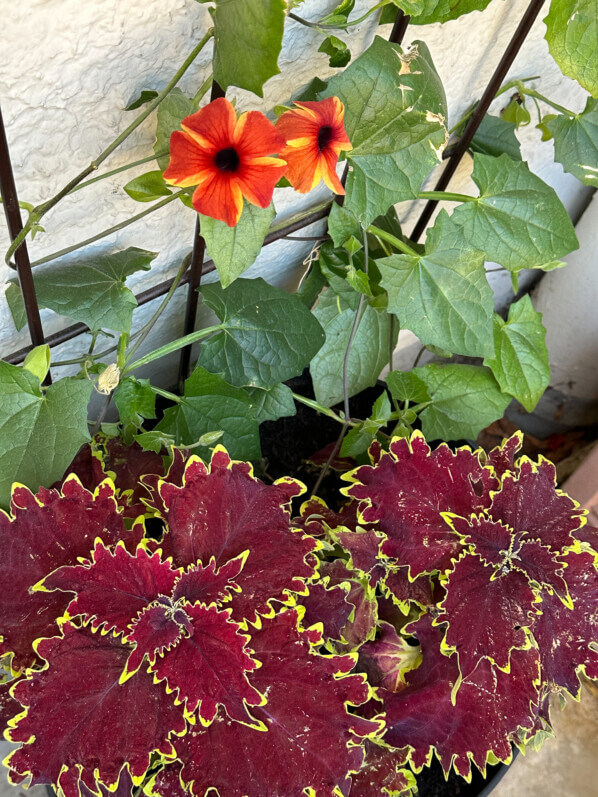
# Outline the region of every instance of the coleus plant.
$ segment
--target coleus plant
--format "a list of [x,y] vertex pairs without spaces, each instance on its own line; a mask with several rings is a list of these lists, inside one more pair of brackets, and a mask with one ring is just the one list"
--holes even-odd
[[[55,196],[36,206],[24,204],[30,216],[6,255],[8,262],[28,233],[39,232],[42,217],[73,191],[116,173],[114,169],[85,181],[153,113],[156,137],[152,154],[158,166],[121,186],[131,199],[145,204],[143,212],[94,236],[94,241],[179,199],[194,218],[220,283],[200,286],[204,310],[216,313],[218,322],[145,353],[139,352],[189,270],[190,254],[171,270],[177,274],[162,304],[143,326],[134,312],[137,302],[125,280],[151,267],[157,253],[133,246],[109,253],[74,255],[88,240],[42,257],[33,272],[39,305],[90,327],[89,349],[72,360],[51,359],[47,346],[33,350],[22,367],[0,362],[0,506],[8,506],[13,479],[35,490],[59,480],[80,447],[103,424],[103,409],[88,417],[93,386],[111,398],[118,413],[118,425],[103,428],[156,453],[172,444],[193,447],[204,458],[217,438],[235,458],[260,461],[260,423],[294,414],[297,400],[350,426],[340,456],[361,456],[389,422],[395,434],[409,435],[417,421],[429,439],[474,439],[482,428],[501,416],[513,398],[532,411],[549,382],[550,373],[541,317],[527,295],[512,304],[507,316],[497,314],[485,263],[494,262],[517,283],[519,273],[529,268],[551,270],[578,245],[573,226],[556,193],[523,162],[516,131],[532,118],[525,102],[536,104],[542,136],[554,138],[556,160],[587,185],[595,185],[598,166],[597,79],[592,49],[586,46],[596,21],[577,0],[552,0],[547,20],[547,43],[562,69],[590,92],[584,111],[572,112],[539,93],[526,78],[508,80],[497,94],[507,96],[501,115],[487,113],[471,144],[476,195],[422,191],[453,136],[459,137],[474,107],[449,128],[447,100],[430,52],[423,40],[404,47],[378,36],[355,58],[341,37],[368,17],[385,25],[402,10],[419,33],[427,23],[444,22],[490,6],[490,0],[389,0],[369,5],[364,18],[358,17],[353,0],[345,0],[322,19],[306,19],[314,9],[284,0],[211,0],[212,23],[161,93],[146,90],[127,107],[139,113],[131,124]],[[321,182],[345,201],[342,206],[328,197],[314,209],[329,212],[327,237],[313,248],[309,273],[294,296],[260,279],[244,279],[266,241],[281,234],[274,204],[283,191],[307,193]],[[290,97],[278,97],[268,116],[252,107],[250,95],[235,96],[236,87],[263,97],[265,83],[277,73],[285,26],[308,25],[335,70],[325,81],[317,77]],[[138,369],[199,340],[203,341],[195,371],[183,375],[176,394],[138,376]],[[421,245],[404,236],[395,204],[429,198],[445,200],[453,210],[440,212]],[[438,360],[407,375],[394,370],[392,354],[400,329],[411,331]],[[387,364],[393,403],[382,397],[367,419],[349,419],[348,398],[374,382]],[[190,97],[177,84],[213,40],[212,72]],[[293,395],[285,382],[310,367],[316,396]],[[16,280],[5,293],[18,329],[26,323],[23,298]],[[154,429],[157,395],[171,403]],[[344,399],[344,417],[330,408]],[[80,371],[59,379],[74,364]],[[118,174],[140,163],[120,165]],[[53,384],[44,382],[51,364]],[[203,100],[212,85],[213,102]],[[456,354],[466,363],[448,362]]]
[[[490,454],[442,445],[433,451],[418,432],[409,440],[397,437],[386,452],[374,443],[370,462],[346,474],[348,502],[336,511],[311,498],[293,519],[290,503],[304,487],[289,477],[267,485],[254,477],[250,464],[232,461],[224,449],[216,447],[210,465],[176,451],[166,475],[162,464],[140,465],[140,447],[117,453],[142,475],[144,514],[127,513],[134,495],[107,476],[109,443],[92,455],[92,470],[81,462],[58,488],[33,493],[18,484],[12,492],[11,515],[0,518],[2,651],[15,679],[1,704],[11,740],[20,744],[7,760],[13,782],[52,783],[66,797],[106,789],[128,794],[141,785],[149,795],[297,795],[378,797],[411,793],[414,775],[436,755],[443,768],[469,778],[472,768],[511,758],[512,748],[539,742],[550,728],[550,694],[579,696],[579,672],[598,678],[598,530],[588,527],[578,505],[556,488],[553,465],[515,458],[521,441],[516,435]],[[161,521],[161,535],[145,533],[144,515]]]

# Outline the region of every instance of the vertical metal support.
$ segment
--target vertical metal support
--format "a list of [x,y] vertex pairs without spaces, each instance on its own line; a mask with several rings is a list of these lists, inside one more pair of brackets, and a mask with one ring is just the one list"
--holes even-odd
[[[18,198],[1,109],[0,110],[0,190],[11,242],[18,236],[23,227]],[[44,341],[44,336],[32,273],[26,241],[24,240],[14,254],[19,281],[23,297],[30,336],[33,346],[43,345]],[[49,373],[45,382],[50,384],[51,380]]]
[[[469,147],[474,136],[481,122],[527,36],[543,5],[545,0],[532,0],[520,22],[480,100],[463,133],[452,153],[444,170],[435,187],[435,191],[444,191],[448,185],[458,166],[463,156]],[[417,242],[424,231],[439,200],[429,200],[426,205],[410,237],[412,241]]]
[[[205,239],[201,236],[199,216],[197,216],[195,228],[191,263],[183,334],[186,335],[194,332],[196,320],[198,303],[198,290],[200,286],[205,253]],[[192,345],[188,345],[181,350],[179,364],[178,383],[181,393],[183,392],[184,382],[189,375]],[[225,93],[215,80],[212,85],[210,101],[224,97]]]
[[388,40],[393,43],[401,44],[410,20],[410,16],[405,14],[402,10],[398,10],[391,33]]

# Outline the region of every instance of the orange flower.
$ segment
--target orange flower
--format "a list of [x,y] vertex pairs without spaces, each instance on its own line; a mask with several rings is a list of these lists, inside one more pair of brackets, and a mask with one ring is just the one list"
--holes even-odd
[[255,111],[246,112],[237,119],[234,108],[228,100],[220,97],[182,121],[182,131],[173,131],[170,141],[170,162],[163,175],[166,181],[180,187],[197,186],[192,198],[193,207],[200,213],[225,222],[232,228],[238,223],[243,207],[243,197],[253,204],[265,209],[271,201],[275,185],[287,169],[285,161],[268,155],[281,151],[285,141],[273,125],[262,113]]
[[306,193],[313,189],[322,178],[329,188],[338,195],[346,193],[336,173],[336,165],[341,151],[353,149],[344,128],[344,106],[336,96],[317,102],[294,102],[298,109],[285,112],[277,121],[276,128],[286,139],[286,145],[279,155],[289,163],[286,178],[299,193]]

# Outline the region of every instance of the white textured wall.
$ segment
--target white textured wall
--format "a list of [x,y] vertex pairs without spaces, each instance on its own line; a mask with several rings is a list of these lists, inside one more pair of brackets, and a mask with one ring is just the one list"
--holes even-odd
[[[0,60],[0,95],[20,199],[38,203],[52,196],[62,185],[88,163],[135,117],[121,110],[144,88],[162,89],[209,25],[208,9],[193,0],[21,0],[0,0],[3,24]],[[427,42],[447,90],[451,125],[482,91],[526,7],[528,0],[495,0],[488,9],[447,24],[408,29],[406,41],[422,37]],[[121,189],[123,183],[153,167],[151,163],[74,193],[48,214],[43,222],[47,232],[29,245],[33,260],[94,234],[148,207],[134,202]],[[150,217],[95,245],[96,252],[137,245],[160,253],[149,272],[136,275],[127,284],[139,291],[172,274],[191,245],[194,213],[175,202]],[[321,35],[289,20],[286,29],[280,64],[282,74],[268,82],[264,101],[235,88],[228,93],[238,97],[240,108],[256,107],[265,110],[284,99],[316,74],[324,78],[331,73],[326,56],[317,53]],[[546,48],[543,23],[539,19],[510,72],[511,76],[543,75],[536,85],[544,93],[576,111],[584,105],[584,92],[572,80],[562,77]],[[522,133],[524,157],[541,177],[554,186],[572,214],[576,215],[586,193],[577,181],[552,162],[552,143],[540,144],[538,132],[532,126]],[[292,285],[311,245],[283,240],[266,248],[249,274],[262,274],[278,285]],[[151,116],[102,167],[108,170],[151,153],[156,122]],[[0,300],[0,352],[5,354],[28,343],[27,331],[15,332],[3,296]],[[161,328],[146,344],[152,347],[181,331],[184,297],[182,293],[173,302]],[[211,44],[179,83],[184,92],[194,93],[209,71]],[[285,188],[274,195],[278,212],[285,215],[322,197],[325,191],[302,198]],[[371,20],[353,29],[347,39],[355,55],[367,46],[377,29]],[[335,0],[306,0],[300,8],[302,16],[313,19],[336,6]],[[456,191],[474,190],[469,183],[470,160],[467,156],[451,186]],[[55,349],[56,360],[75,356],[88,341],[84,337]],[[71,322],[43,310],[44,327],[48,334]],[[492,275],[499,303],[504,303],[509,289],[501,275]],[[164,383],[173,380],[175,362],[153,369]],[[155,302],[136,311],[135,324],[140,326],[155,308]],[[414,207],[400,207],[408,230],[416,215]],[[5,251],[9,240],[0,224],[0,248]],[[357,0],[356,14],[371,6],[370,0]],[[378,30],[388,36],[389,26]],[[14,275],[5,267],[3,277]]]

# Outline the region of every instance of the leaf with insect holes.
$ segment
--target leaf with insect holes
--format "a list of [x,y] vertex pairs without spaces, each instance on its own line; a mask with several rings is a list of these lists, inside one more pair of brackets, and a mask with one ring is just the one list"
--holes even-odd
[[219,373],[231,384],[239,386],[257,386],[267,388],[296,375],[309,363],[324,341],[324,333],[319,323],[299,298],[268,284],[261,277],[249,280],[238,279],[224,291],[218,284],[207,285],[202,288],[203,301],[214,311],[222,323],[222,329],[202,344],[198,364],[215,373]]
[[252,684],[267,696],[268,703],[251,711],[267,727],[267,734],[229,720],[221,712],[206,729],[190,729],[182,738],[174,740],[178,758],[182,761],[181,782],[186,785],[193,781],[193,794],[203,794],[211,788],[219,792],[257,797],[278,794],[290,797],[300,797],[308,787],[323,795],[330,795],[348,784],[347,772],[360,768],[363,756],[359,743],[362,737],[375,731],[377,724],[348,713],[347,704],[360,705],[368,698],[368,688],[361,675],[344,675],[353,667],[353,659],[345,656],[324,657],[317,654],[313,646],[319,640],[318,633],[297,631],[298,612],[291,610],[263,620],[262,628],[252,634],[251,646],[262,665],[252,675]]
[[233,463],[223,450],[216,450],[209,469],[199,460],[191,459],[185,470],[184,485],[180,487],[166,481],[157,485],[168,530],[160,546],[164,557],[173,557],[174,566],[186,567],[199,561],[206,563],[213,557],[218,567],[249,550],[242,572],[234,579],[242,591],[232,600],[233,619],[239,621],[245,618],[256,623],[258,615],[270,612],[270,600],[286,600],[290,592],[303,591],[304,580],[314,576],[313,558],[308,555],[316,548],[316,541],[290,526],[288,506],[291,499],[303,490],[299,482],[284,480],[268,486],[252,476],[250,466],[245,463]]
[[510,672],[506,673],[492,667],[488,661],[481,662],[475,674],[475,681],[463,680],[453,702],[451,696],[460,674],[455,658],[443,655],[440,650],[441,632],[432,626],[430,615],[425,615],[408,629],[418,637],[422,650],[422,663],[419,668],[406,674],[407,687],[396,694],[379,688],[378,697],[383,700],[387,726],[384,742],[398,748],[411,747],[411,765],[418,769],[428,762],[434,751],[447,775],[453,765],[455,771],[464,777],[469,777],[472,763],[484,772],[487,763],[499,760],[509,762],[512,756],[511,740],[515,738],[518,728],[531,728],[535,720],[531,704],[537,701],[538,654],[535,650],[513,651]]
[[82,488],[75,478],[71,478],[64,483],[61,493],[41,488],[36,497],[24,487],[15,488],[12,499],[12,517],[0,513],[0,538],[3,554],[0,558],[0,590],[3,598],[0,604],[0,633],[2,637],[0,653],[14,652],[13,668],[19,670],[34,663],[36,659],[32,646],[35,639],[50,636],[57,631],[56,620],[63,615],[72,596],[57,592],[32,591],[33,586],[57,568],[66,565],[74,565],[80,557],[86,559],[91,556],[95,538],[101,540],[109,547],[121,541],[131,550],[135,549],[143,533],[140,526],[130,531],[126,530],[116,504],[113,485],[105,483],[94,496]]
[[130,651],[115,637],[92,632],[89,628],[78,628],[69,622],[62,626],[62,636],[41,640],[37,652],[50,664],[48,669],[32,673],[29,679],[19,682],[14,695],[28,710],[11,732],[12,740],[23,744],[11,754],[10,765],[12,782],[18,782],[31,772],[33,785],[52,783],[66,797],[79,797],[81,784],[97,794],[99,784],[115,787],[123,767],[127,765],[133,778],[142,778],[149,766],[152,753],[158,752],[168,756],[173,752],[168,735],[184,733],[186,725],[183,712],[163,688],[157,688],[152,676],[141,669],[123,685],[119,681]]
[[505,568],[506,572],[486,564],[476,554],[465,554],[456,563],[445,584],[446,596],[440,606],[442,612],[435,620],[436,624],[448,623],[445,638],[446,647],[457,651],[460,672],[465,679],[472,674],[481,660],[488,659],[503,670],[508,667],[513,649],[525,648],[529,642],[525,631],[533,625],[536,595],[525,575],[517,570]]
[[440,152],[446,141],[444,122],[446,115],[446,101],[443,89],[425,44],[419,41],[411,52],[405,55],[399,46],[376,37],[371,46],[342,72],[331,79],[321,97],[338,96],[345,106],[345,128],[354,148],[347,155],[349,166],[346,189],[345,205],[365,228],[397,202],[414,198],[431,169],[439,162]]
[[443,513],[449,512],[466,517],[489,506],[491,502],[490,491],[499,485],[490,470],[482,467],[477,456],[469,450],[461,449],[453,453],[445,444],[432,451],[421,435],[416,433],[411,440],[397,439],[391,443],[389,454],[383,456],[375,466],[361,466],[352,475],[353,484],[347,491],[350,496],[365,503],[362,513],[364,522],[377,522],[381,531],[387,535],[387,539],[382,545],[382,554],[397,560],[398,565],[409,565],[411,579],[421,574],[448,570],[462,549],[463,544],[444,519]]

